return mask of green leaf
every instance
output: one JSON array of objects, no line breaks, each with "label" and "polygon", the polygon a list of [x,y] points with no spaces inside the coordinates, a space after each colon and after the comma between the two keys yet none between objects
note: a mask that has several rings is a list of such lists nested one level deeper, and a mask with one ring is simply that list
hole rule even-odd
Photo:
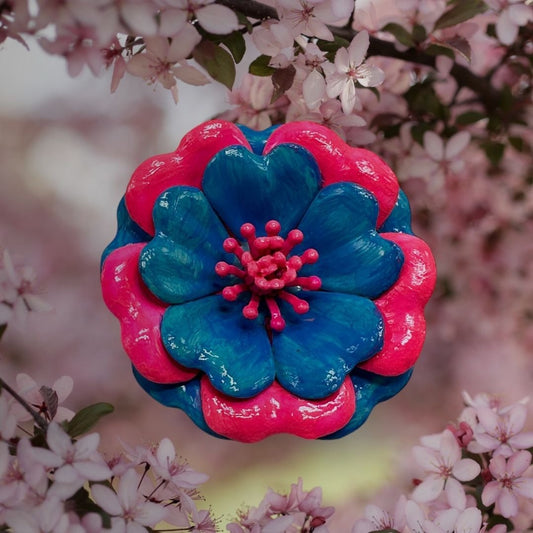
[{"label": "green leaf", "polygon": [[69,435],[74,438],[83,434],[93,427],[99,420],[102,417],[113,412],[114,408],[110,403],[100,402],[84,408],[79,411],[70,421],[66,423],[66,430]]},{"label": "green leaf", "polygon": [[468,111],[463,113],[457,117],[455,122],[457,125],[464,126],[473,124],[477,122],[486,118],[486,116],[484,113],[477,111]]},{"label": "green leaf", "polygon": [[499,142],[493,141],[485,141],[481,145],[487,157],[493,166],[498,166],[504,154],[505,148],[505,144]]},{"label": "green leaf", "polygon": [[441,29],[453,26],[470,19],[476,15],[486,11],[487,7],[483,0],[458,0],[453,7],[441,15],[435,24],[434,29]]},{"label": "green leaf", "polygon": [[434,89],[431,80],[413,85],[404,95],[411,111],[418,117],[426,119],[432,116],[439,119],[444,120],[449,117],[449,109],[441,101]]},{"label": "green leaf", "polygon": [[326,54],[327,59],[333,62],[336,53],[341,47],[347,48],[351,42],[341,37],[335,35],[333,41],[328,41],[319,39],[316,43],[320,50],[327,53]]},{"label": "green leaf", "polygon": [[231,53],[235,62],[235,63],[239,63],[242,59],[246,51],[246,44],[242,33],[238,31],[234,31],[228,35],[221,41],[228,49]]},{"label": "green leaf", "polygon": [[275,68],[268,66],[272,56],[261,55],[251,62],[249,69],[249,73],[253,75],[260,76],[272,76],[276,70]]},{"label": "green leaf", "polygon": [[427,33],[425,27],[419,24],[415,24],[413,28],[412,37],[416,44],[417,43],[421,43],[425,41],[427,37]]},{"label": "green leaf", "polygon": [[522,137],[516,136],[509,136],[509,141],[512,147],[519,152],[522,152],[526,151],[527,146]]},{"label": "green leaf", "polygon": [[432,44],[428,46],[425,50],[428,54],[433,56],[444,55],[448,57],[453,60],[455,60],[455,54],[453,50],[449,47],[443,45],[439,43],[439,44],[432,43]]},{"label": "green leaf", "polygon": [[193,57],[201,66],[205,68],[212,78],[221,83],[231,90],[236,76],[235,64],[231,54],[219,46],[208,40],[204,39],[193,51]]},{"label": "green leaf", "polygon": [[251,34],[252,33],[254,28],[253,25],[247,17],[242,13],[238,11],[235,11],[236,14],[238,19],[239,24],[243,25],[246,29],[249,34]]},{"label": "green leaf", "polygon": [[415,46],[415,41],[412,36],[404,27],[399,24],[395,23],[387,23],[381,30],[390,33],[402,44],[410,48]]},{"label": "green leaf", "polygon": [[289,65],[288,67],[276,70],[272,76],[272,81],[274,88],[273,97],[272,95],[271,103],[275,102],[282,95],[292,86],[296,72],[294,65]]}]

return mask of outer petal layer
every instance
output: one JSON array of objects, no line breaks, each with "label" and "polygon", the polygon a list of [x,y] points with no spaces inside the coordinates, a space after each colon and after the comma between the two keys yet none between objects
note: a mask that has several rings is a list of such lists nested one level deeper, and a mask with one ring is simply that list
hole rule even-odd
[{"label": "outer petal layer", "polygon": [[291,145],[285,145],[274,148],[267,156],[256,155],[243,147],[230,147],[218,153],[207,166],[202,183],[202,187],[207,198],[219,216],[235,236],[239,236],[241,224],[252,223],[259,231],[263,230],[265,223],[273,219],[281,223],[282,235],[287,233],[297,225],[320,188],[321,177],[316,163],[311,155],[302,147]]},{"label": "outer petal layer", "polygon": [[394,396],[406,385],[412,374],[412,369],[398,376],[388,377],[372,374],[356,368],[350,375],[356,394],[356,410],[350,421],[341,429],[323,438],[331,439],[343,437],[359,428],[367,419],[375,405],[381,402],[385,401]]},{"label": "outer petal layer", "polygon": [[143,230],[152,235],[154,234],[154,227],[152,219],[152,209],[158,196],[167,189],[176,185],[186,185],[200,188],[201,181],[206,167],[209,162],[216,153],[231,145],[241,145],[249,148],[248,142],[238,127],[231,123],[214,119],[193,129],[182,139],[176,151],[151,157],[141,164],[133,174],[127,188],[126,195],[126,204],[131,217]]},{"label": "outer petal layer", "polygon": [[140,257],[139,268],[144,281],[151,292],[166,303],[178,304],[212,294],[220,290],[226,284],[215,272],[215,264],[220,260],[231,261],[231,257],[223,251],[223,240],[228,237],[228,233],[210,206],[203,193],[198,188],[180,186],[168,189],[157,199],[153,213],[156,235],[145,247]]},{"label": "outer petal layer", "polygon": [[321,292],[311,292],[304,295],[311,308],[305,315],[297,315],[288,304],[283,303],[281,309],[287,323],[286,329],[273,335],[272,344],[278,380],[281,385],[292,394],[309,399],[324,398],[338,389],[354,366],[379,351],[382,345],[383,323],[381,315],[371,300],[353,295]]},{"label": "outer petal layer", "polygon": [[227,302],[220,294],[170,307],[165,313],[161,327],[163,342],[170,355],[181,364],[187,367],[200,369],[208,376],[215,388],[230,396],[239,398],[254,396],[272,383],[275,373],[271,348],[261,317],[253,321],[242,317],[242,306],[237,302]]},{"label": "outer petal layer", "polygon": [[198,372],[185,368],[173,361],[166,351],[161,341],[160,323],[166,307],[155,299],[146,289],[138,272],[138,258],[145,244],[139,243],[125,246],[110,253],[104,262],[101,275],[103,298],[110,311],[120,320],[123,346],[137,370],[146,378],[157,383],[174,383],[190,380]]},{"label": "outer petal layer", "polygon": [[302,399],[287,392],[276,382],[254,398],[239,400],[223,396],[211,386],[208,380],[204,377],[201,383],[201,391],[202,407],[206,423],[214,432],[242,442],[255,442],[275,433],[290,433],[308,439],[315,439],[327,435],[340,429],[349,421],[355,410],[355,394],[351,380],[347,378],[337,392],[324,399],[315,401]]},{"label": "outer petal layer", "polygon": [[378,374],[386,376],[395,376],[405,372],[414,365],[422,349],[425,337],[425,320],[423,312],[435,285],[436,277],[436,269],[433,257],[429,248],[422,240],[414,236],[400,233],[386,233],[380,235],[400,246],[403,252],[405,260],[399,278],[393,287],[374,302],[382,314],[385,322],[384,341],[383,349],[369,360],[361,364],[360,368]]},{"label": "outer petal layer", "polygon": [[145,378],[133,368],[134,377],[142,388],[153,398],[162,404],[169,407],[178,408],[184,411],[199,428],[214,436],[223,437],[215,433],[206,423],[203,415],[202,408],[200,390],[200,378],[198,377],[192,380],[182,384],[157,384],[150,381]]},{"label": "outer petal layer", "polygon": [[373,194],[379,203],[379,211],[377,221],[378,226],[382,224],[392,210],[397,200],[399,188],[398,180],[392,170],[375,154],[365,149],[350,147],[332,131],[324,126],[308,122],[292,122],[281,126],[273,132],[265,146],[265,153],[269,152],[276,146],[283,143],[293,143],[303,146],[315,157],[324,180],[324,186],[341,181],[354,182],[365,188]]}]

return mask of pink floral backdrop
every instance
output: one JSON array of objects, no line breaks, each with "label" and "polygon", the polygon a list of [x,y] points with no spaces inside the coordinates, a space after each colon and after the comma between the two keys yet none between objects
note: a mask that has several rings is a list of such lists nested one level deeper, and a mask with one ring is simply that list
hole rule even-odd
[{"label": "pink floral backdrop", "polygon": [[[137,387],[120,343],[119,326],[101,301],[99,278],[100,253],[115,233],[115,208],[133,169],[148,156],[174,149],[182,135],[193,126],[232,107],[223,117],[258,121],[259,113],[247,117],[246,83],[230,95],[220,86],[195,87],[181,86],[177,108],[162,88],[148,89],[140,79],[123,79],[118,93],[107,95],[108,82],[85,75],[69,81],[60,59],[26,52],[10,42],[0,54],[3,76],[0,106],[0,249],[8,249],[15,264],[33,265],[39,294],[52,308],[50,312],[30,314],[9,328],[0,347],[1,377],[13,383],[18,372],[26,372],[40,383],[52,384],[61,375],[71,375],[76,386],[68,404],[75,409],[97,400],[113,402],[117,411],[99,423],[103,449],[112,453],[124,442],[151,443],[169,436],[179,453],[197,470],[211,475],[202,492],[217,514],[230,513],[243,503],[257,504],[268,486],[282,490],[302,476],[307,489],[321,484],[326,504],[338,507],[331,531],[346,531],[376,490],[384,501],[411,484],[404,452],[423,434],[438,431],[461,410],[461,391],[493,393],[509,403],[530,395],[533,378],[533,188],[531,151],[506,150],[496,173],[484,153],[468,141],[480,134],[475,127],[446,139],[426,133],[422,144],[413,148],[413,138],[400,134],[394,142],[386,142],[357,128],[351,130],[353,140],[379,152],[395,170],[412,206],[414,232],[430,244],[439,270],[436,292],[427,308],[428,330],[424,349],[409,386],[394,399],[378,407],[364,427],[340,441],[310,442],[279,434],[253,446],[217,440],[201,432],[181,413],[155,403]],[[384,81],[385,92],[378,104],[370,91],[361,95],[363,119],[370,120],[378,105],[384,114],[397,106],[400,89],[409,83],[407,72],[399,71]],[[529,126],[515,126],[515,135],[531,148],[533,134]],[[374,23],[370,9],[360,23],[367,29]],[[531,124],[531,105],[524,110],[526,123]],[[387,70],[387,58],[373,62]],[[268,127],[273,113],[260,117]],[[513,75],[503,72],[502,83]]]}]

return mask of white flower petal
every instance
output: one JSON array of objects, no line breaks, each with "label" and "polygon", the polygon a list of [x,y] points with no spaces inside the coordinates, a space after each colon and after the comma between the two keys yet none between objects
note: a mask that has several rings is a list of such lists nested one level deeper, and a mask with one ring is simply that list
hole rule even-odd
[{"label": "white flower petal", "polygon": [[425,131],[423,138],[423,142],[424,148],[433,160],[438,161],[442,161],[444,156],[444,143],[442,138],[433,131]]},{"label": "white flower petal", "polygon": [[82,461],[75,463],[75,468],[80,475],[87,480],[94,481],[102,481],[112,476],[112,472],[105,463],[99,463],[92,461]]},{"label": "white flower petal", "polygon": [[305,79],[302,85],[302,93],[308,109],[315,110],[320,104],[326,95],[326,83],[324,78],[317,70],[313,70]]},{"label": "white flower petal", "polygon": [[73,449],[73,445],[70,436],[56,423],[52,421],[49,425],[47,433],[47,442],[50,449],[55,453],[61,457],[65,458],[68,453]]},{"label": "white flower petal", "polygon": [[422,467],[426,472],[435,472],[435,466],[437,463],[437,451],[433,449],[423,446],[414,446],[412,452],[413,456],[418,465]]},{"label": "white flower petal", "polygon": [[455,525],[455,533],[474,533],[479,531],[481,527],[482,523],[482,516],[481,511],[475,507],[471,507],[464,510],[459,516]]},{"label": "white flower petal", "polygon": [[430,475],[430,476],[424,479],[421,484],[418,485],[413,492],[412,495],[413,500],[420,502],[427,502],[435,500],[441,493],[444,487],[445,479],[442,477],[434,475]]},{"label": "white flower petal", "polygon": [[359,32],[352,40],[348,48],[349,60],[350,65],[355,66],[360,65],[363,61],[366,55],[369,45],[369,33],[365,30]]},{"label": "white flower petal", "polygon": [[475,478],[479,474],[481,470],[480,466],[477,462],[472,459],[467,458],[459,461],[454,465],[452,471],[454,476],[461,481],[469,481]]},{"label": "white flower petal", "polygon": [[512,44],[516,39],[518,32],[519,27],[510,19],[509,15],[508,10],[504,10],[499,16],[496,23],[496,33],[499,39],[503,44],[508,45]]},{"label": "white flower petal", "polygon": [[470,133],[466,131],[462,131],[454,135],[450,138],[446,144],[445,152],[444,157],[445,160],[450,160],[454,158],[466,148],[469,143],[471,139]]},{"label": "white flower petal", "polygon": [[507,413],[506,417],[508,434],[515,434],[521,431],[524,427],[526,421],[527,415],[527,408],[522,404],[517,404]]},{"label": "white flower petal", "polygon": [[238,19],[235,13],[227,7],[216,4],[212,4],[199,8],[195,13],[201,26],[208,32],[216,34],[228,34],[238,29],[239,25]]},{"label": "white flower petal", "polygon": [[357,96],[355,87],[353,83],[350,82],[345,84],[340,96],[342,107],[342,109],[345,114],[349,114],[355,109],[360,109],[360,104],[359,100]]},{"label": "white flower petal", "polygon": [[104,485],[96,484],[91,486],[91,495],[96,504],[100,506],[105,511],[111,515],[115,515],[116,516],[122,514],[123,510],[122,506],[115,492]]},{"label": "white flower petal", "polygon": [[507,10],[509,19],[514,23],[519,26],[525,26],[528,22],[533,20],[533,9],[531,5],[519,4],[514,4],[509,6]]},{"label": "white flower petal", "polygon": [[157,26],[152,5],[149,3],[138,3],[122,3],[121,8],[121,15],[129,30],[132,30],[134,34],[142,35],[143,37],[156,35],[157,31]]},{"label": "white flower petal", "polygon": [[161,35],[171,37],[175,35],[183,28],[187,21],[187,14],[184,10],[178,9],[167,9],[161,12],[159,26],[159,32]]},{"label": "white flower petal", "polygon": [[456,479],[452,478],[448,478],[445,486],[445,490],[447,499],[450,506],[457,509],[464,509],[466,506],[466,495],[463,487]]},{"label": "white flower petal", "polygon": [[129,510],[133,509],[139,497],[137,490],[137,488],[139,481],[139,477],[134,469],[128,469],[121,478],[117,494],[124,508],[125,509]]},{"label": "white flower petal", "polygon": [[334,64],[338,72],[346,73],[350,68],[350,60],[348,50],[345,48],[339,48],[335,55]]},{"label": "white flower petal", "polygon": [[187,24],[172,40],[168,53],[167,58],[170,63],[174,63],[189,56],[194,48],[201,40],[201,36],[192,25]]},{"label": "white flower petal", "polygon": [[357,72],[357,81],[365,87],[374,87],[378,86],[383,83],[385,78],[385,74],[383,70],[378,67],[370,65],[363,64],[358,67]]}]

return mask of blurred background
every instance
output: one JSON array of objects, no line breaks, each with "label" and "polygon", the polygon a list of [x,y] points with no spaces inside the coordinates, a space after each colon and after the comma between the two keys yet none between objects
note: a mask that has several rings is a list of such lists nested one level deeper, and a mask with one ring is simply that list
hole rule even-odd
[{"label": "blurred background", "polygon": [[[207,502],[225,524],[243,504],[257,505],[269,487],[285,492],[301,475],[306,491],[319,484],[324,489],[324,504],[338,507],[331,531],[345,531],[361,514],[364,506],[378,491],[383,499],[395,491],[409,491],[410,479],[405,457],[421,435],[442,430],[461,411],[461,391],[494,393],[509,403],[530,394],[533,381],[533,267],[531,159],[505,158],[499,176],[476,173],[448,183],[446,192],[430,190],[422,180],[406,180],[403,184],[413,206],[414,230],[432,246],[439,271],[437,290],[427,309],[428,331],[425,347],[409,386],[394,399],[378,406],[362,429],[338,441],[306,441],[282,434],[252,445],[221,441],[202,433],[183,413],[158,405],[137,386],[120,343],[119,324],[104,306],[100,293],[99,274],[100,253],[115,234],[115,211],[132,171],[148,156],[173,150],[186,131],[228,108],[226,91],[220,86],[193,87],[180,84],[179,106],[163,88],[152,89],[139,79],[124,79],[115,95],[109,94],[109,78],[95,78],[86,71],[75,80],[68,77],[63,59],[44,54],[35,43],[30,53],[16,42],[5,42],[0,52],[0,249],[8,248],[16,264],[32,265],[37,273],[40,295],[54,307],[52,312],[29,315],[25,323],[10,326],[0,347],[0,374],[13,384],[17,372],[28,372],[39,384],[51,385],[60,375],[72,375],[76,386],[66,405],[74,410],[97,401],[110,401],[117,409],[96,427],[103,437],[101,449],[112,455],[122,444],[148,444],[169,436],[179,452],[196,469],[212,476],[202,490]],[[475,153],[467,164],[480,168]]]}]

